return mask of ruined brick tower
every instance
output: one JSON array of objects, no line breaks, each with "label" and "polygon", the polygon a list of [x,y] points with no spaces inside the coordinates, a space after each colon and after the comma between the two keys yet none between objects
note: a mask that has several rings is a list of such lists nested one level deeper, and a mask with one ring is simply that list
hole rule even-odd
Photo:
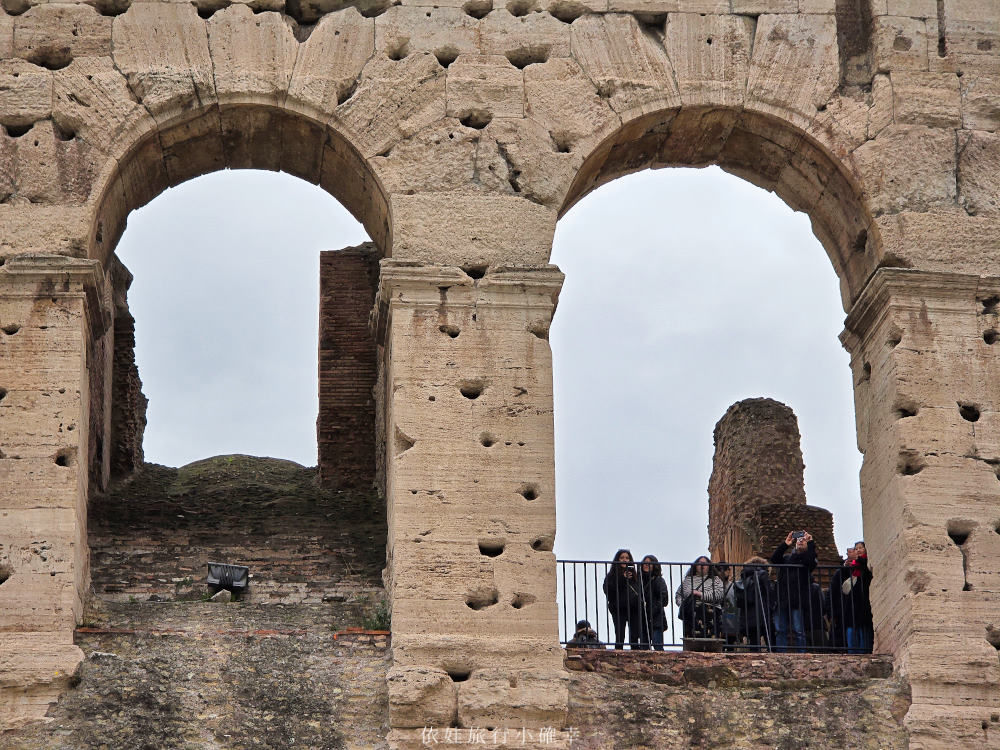
[{"label": "ruined brick tower", "polygon": [[803,477],[804,470],[797,419],[788,406],[767,397],[741,400],[731,406],[717,424],[714,431],[715,451],[712,474],[709,483],[709,545],[713,560],[739,563],[756,554],[767,558],[790,529],[806,529],[814,536],[820,565],[834,565],[839,561],[833,534],[833,519],[830,511],[806,505]]}]

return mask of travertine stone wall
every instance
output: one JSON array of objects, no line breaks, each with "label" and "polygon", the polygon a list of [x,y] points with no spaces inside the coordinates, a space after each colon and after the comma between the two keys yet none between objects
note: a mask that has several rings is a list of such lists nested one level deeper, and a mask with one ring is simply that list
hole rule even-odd
[{"label": "travertine stone wall", "polygon": [[[989,464],[955,451],[960,468],[931,472],[944,459],[931,430],[914,445],[898,443],[910,418],[891,421],[896,390],[909,397],[901,368],[927,369],[943,415],[952,401],[980,409],[977,431],[987,425],[997,349],[971,327],[994,313],[945,313],[954,292],[917,282],[932,273],[986,285],[1000,263],[1000,8],[994,0],[466,0],[364,0],[345,6],[333,0],[172,3],[95,0],[94,4],[3,0],[0,27],[0,253],[8,296],[43,311],[61,297],[10,271],[22,254],[47,253],[108,264],[129,213],[175,183],[224,167],[279,169],[320,184],[361,220],[383,255],[400,264],[384,271],[383,290],[408,269],[469,297],[443,304],[476,315],[500,286],[499,266],[545,266],[557,218],[596,186],[644,167],[717,165],[774,192],[810,217],[840,282],[857,382],[866,530],[874,563],[891,577],[875,579],[881,642],[915,686],[909,722],[914,747],[952,746],[954,736],[982,738],[982,723],[1000,711],[999,663],[983,633],[974,669],[966,644],[957,657],[929,645],[928,629],[958,620],[961,633],[983,630],[990,595],[974,578],[996,558],[976,530],[951,529],[966,551],[971,605],[924,610],[962,549],[918,534],[929,514],[951,514],[954,497],[970,491],[964,468],[978,467],[976,497],[987,504]],[[394,654],[400,669],[427,668],[427,693],[413,692],[415,707],[458,695],[460,717],[487,716],[484,680],[511,721],[526,712],[517,694],[521,635],[540,645],[539,674],[549,675],[547,643],[556,643],[555,620],[546,615],[555,566],[532,567],[535,602],[511,612],[513,640],[495,634],[508,601],[448,619],[424,605],[406,572],[423,564],[391,535],[390,581],[399,632]],[[38,349],[8,348],[0,362],[0,388],[33,372],[38,392],[54,393],[77,425],[77,464],[33,473],[25,459],[0,459],[14,498],[30,491],[67,506],[55,518],[32,506],[2,528],[6,547],[31,550],[37,539],[74,551],[44,584],[54,556],[38,572],[41,592],[65,580],[78,600],[86,585],[85,510],[91,472],[90,395],[107,376],[93,370],[106,328],[81,325],[70,369],[60,327],[40,328]],[[385,323],[382,370],[388,395],[381,425],[401,425],[402,438],[386,434],[390,513],[404,529],[422,492],[464,487],[475,478],[460,457],[471,426],[459,409],[440,411],[433,455],[416,462],[431,439],[397,418],[407,395],[391,390],[404,372],[410,392],[454,381],[446,359],[423,368],[436,347],[467,345],[420,318],[408,334]],[[510,333],[536,287],[527,284],[521,301],[476,334],[488,342],[476,378],[512,378],[529,355]],[[882,351],[868,340],[896,307],[910,310],[924,294],[935,329],[934,345]],[[31,639],[58,626],[60,643],[68,645],[72,607],[34,594],[26,610],[3,609],[4,632]],[[56,422],[37,429],[27,411],[0,432],[4,454],[32,456],[62,441]],[[529,452],[504,454],[503,481],[543,483],[551,470],[551,435],[540,428]],[[432,556],[442,577],[414,577],[472,595],[460,581],[466,570],[457,540]],[[469,496],[491,505],[490,525],[531,535],[502,495],[483,500],[479,480]],[[559,679],[544,677],[531,702],[544,707],[524,720],[558,715],[565,695]],[[493,391],[490,415],[541,421],[550,404],[520,414],[517,391]],[[490,664],[464,681],[437,687],[446,653]],[[60,653],[56,646],[29,651],[0,643],[0,664],[21,656],[38,665]],[[891,268],[910,269],[891,296],[879,291],[879,279]],[[397,731],[413,726],[423,708],[408,716],[393,708]],[[916,475],[901,450],[922,454],[928,466]],[[890,576],[905,575],[928,584],[918,595]],[[531,376],[548,383],[548,363],[535,358]],[[418,462],[422,468],[414,488],[399,483]],[[931,719],[958,705],[945,731]],[[404,300],[385,290],[386,310]],[[40,715],[38,703],[17,716]],[[505,567],[506,552],[488,565]]]},{"label": "travertine stone wall", "polygon": [[375,398],[373,393],[377,375],[377,349],[369,327],[369,316],[373,307],[378,283],[378,251],[370,242],[365,245],[320,253],[319,370],[319,409],[317,431],[319,481],[325,486],[371,487],[375,479]]},{"label": "travertine stone wall", "polygon": [[897,654],[897,667],[909,677],[914,699],[907,719],[916,747],[994,745],[999,741],[989,715],[995,714],[1000,690],[1000,575],[1000,389],[1000,359],[996,355],[1000,278],[885,268],[878,272],[848,319],[843,341],[851,351],[856,388],[859,440],[865,454],[862,475],[864,522],[870,558],[876,562],[878,586],[873,597],[877,650]]},{"label": "travertine stone wall", "polygon": [[563,277],[554,267],[497,268],[476,279],[454,267],[383,261],[376,326],[386,351],[388,552],[387,588],[392,602],[394,667],[389,676],[391,725],[398,746],[418,746],[423,726],[562,727],[566,710],[566,681],[556,634],[557,620],[553,546],[555,527],[551,358],[547,332]]},{"label": "travertine stone wall", "polygon": [[82,611],[82,598],[89,582],[86,534],[90,408],[90,372],[107,372],[107,361],[87,361],[94,351],[91,341],[101,341],[111,328],[110,291],[97,262],[53,256],[23,256],[7,261],[0,270],[0,360],[5,364],[0,382],[0,488],[0,624],[0,727],[7,728],[40,715],[66,686],[83,653],[72,643],[72,630]]}]

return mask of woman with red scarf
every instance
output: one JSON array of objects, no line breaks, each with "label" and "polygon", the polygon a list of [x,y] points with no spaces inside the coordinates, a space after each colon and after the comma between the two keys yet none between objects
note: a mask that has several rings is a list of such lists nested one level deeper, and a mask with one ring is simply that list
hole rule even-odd
[{"label": "woman with red scarf", "polygon": [[850,653],[871,653],[873,643],[873,622],[869,594],[872,573],[868,566],[867,552],[863,541],[859,541],[848,552],[848,558],[843,567],[834,573],[831,579],[830,595],[833,620],[844,629],[846,644]]}]

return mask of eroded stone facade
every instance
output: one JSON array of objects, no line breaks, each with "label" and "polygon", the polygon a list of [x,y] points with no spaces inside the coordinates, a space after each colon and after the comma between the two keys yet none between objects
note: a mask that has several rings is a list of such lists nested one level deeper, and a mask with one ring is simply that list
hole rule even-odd
[{"label": "eroded stone facade", "polygon": [[414,729],[429,717],[535,726],[567,721],[567,679],[556,646],[551,366],[546,334],[561,276],[547,265],[556,218],[595,186],[643,167],[718,165],[772,191],[810,216],[841,283],[856,392],[866,540],[880,574],[874,584],[877,648],[892,654],[914,697],[905,718],[912,748],[1000,744],[990,717],[1000,711],[997,473],[999,239],[1000,9],[993,0],[495,0],[366,0],[347,6],[333,0],[55,3],[3,0],[0,21],[0,352],[0,562],[11,574],[0,587],[0,686],[5,726],[41,716],[83,656],[71,637],[88,587],[87,508],[97,442],[108,446],[113,315],[108,273],[127,214],[170,186],[223,167],[278,168],[325,187],[362,221],[384,258],[376,317],[382,362],[380,427],[389,522],[387,581],[393,608],[390,742],[400,747],[416,744]]}]

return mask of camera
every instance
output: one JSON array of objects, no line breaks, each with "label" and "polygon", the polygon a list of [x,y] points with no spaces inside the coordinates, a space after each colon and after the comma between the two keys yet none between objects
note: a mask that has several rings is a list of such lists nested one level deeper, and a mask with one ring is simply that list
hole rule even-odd
[{"label": "camera", "polygon": [[806,532],[799,530],[801,531],[796,531],[792,533],[792,538],[795,539],[803,538]]}]

